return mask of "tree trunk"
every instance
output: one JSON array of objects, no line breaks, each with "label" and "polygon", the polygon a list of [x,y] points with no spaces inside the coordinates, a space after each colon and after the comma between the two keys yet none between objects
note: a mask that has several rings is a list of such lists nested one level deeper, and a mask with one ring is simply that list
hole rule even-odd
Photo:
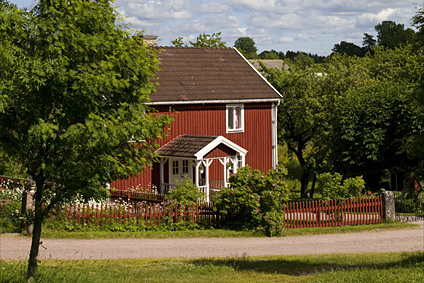
[{"label": "tree trunk", "polygon": [[307,197],[307,191],[309,180],[309,170],[305,168],[303,170],[303,174],[300,181],[301,181],[301,191],[300,189],[301,198]]},{"label": "tree trunk", "polygon": [[316,182],[317,177],[316,174],[314,174],[312,183],[311,188],[310,194],[310,198],[313,198],[315,188]]},{"label": "tree trunk", "polygon": [[34,221],[34,229],[32,237],[32,241],[31,246],[29,259],[28,264],[27,276],[27,280],[29,281],[33,279],[38,265],[38,261],[37,261],[39,250],[40,241],[41,233],[41,229],[42,219],[39,219],[41,218],[37,216],[37,211],[36,214]]},{"label": "tree trunk", "polygon": [[36,272],[38,264],[37,258],[38,258],[39,249],[41,234],[41,228],[44,217],[44,213],[42,205],[42,197],[43,191],[44,181],[37,184],[37,188],[35,194],[35,213],[33,221],[34,227],[30,252],[29,258],[28,262],[27,277],[28,282],[32,281]]}]

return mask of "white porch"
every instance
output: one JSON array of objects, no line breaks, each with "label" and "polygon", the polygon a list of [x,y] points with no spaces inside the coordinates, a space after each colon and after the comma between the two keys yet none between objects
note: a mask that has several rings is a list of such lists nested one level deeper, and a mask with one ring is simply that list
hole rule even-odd
[{"label": "white porch", "polygon": [[[228,179],[230,175],[236,172],[238,168],[245,166],[245,157],[248,151],[222,136],[202,136],[184,135],[174,139],[162,147],[156,152],[161,155],[160,168],[160,193],[165,193],[174,188],[177,180],[185,178],[190,178],[197,187],[205,194],[205,198],[209,201],[210,196],[215,192],[229,186]],[[222,177],[219,179],[215,178],[218,176]]]}]

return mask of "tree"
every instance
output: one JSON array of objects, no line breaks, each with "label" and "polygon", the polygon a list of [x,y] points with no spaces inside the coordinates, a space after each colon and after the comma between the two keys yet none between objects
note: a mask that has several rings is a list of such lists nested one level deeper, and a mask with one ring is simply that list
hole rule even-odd
[{"label": "tree", "polygon": [[259,54],[259,58],[264,59],[272,60],[279,59],[283,60],[285,57],[284,53],[282,52],[277,52],[276,50],[272,49],[271,51],[265,50]]},{"label": "tree", "polygon": [[303,53],[299,53],[293,60],[294,65],[296,65],[296,67],[304,70],[305,69],[312,67],[314,64],[314,59],[310,57]]},{"label": "tree", "polygon": [[422,5],[418,10],[416,14],[412,19],[412,23],[418,30],[417,34],[416,32],[417,40],[421,45],[422,47],[424,44],[424,5]]},{"label": "tree", "polygon": [[42,222],[54,206],[73,199],[77,195],[81,195],[86,199],[104,197],[106,193],[106,184],[119,178],[137,174],[157,160],[155,139],[160,138],[170,121],[169,116],[155,115],[146,104],[155,88],[152,80],[158,68],[156,53],[129,35],[127,27],[116,25],[118,14],[108,1],[47,1],[42,1],[30,12],[23,11],[3,0],[0,4],[0,38],[0,56],[8,60],[7,64],[1,63],[0,88],[1,105],[0,126],[0,145],[10,157],[18,158],[36,185],[35,204],[34,229],[28,265],[28,279],[33,278],[36,271]]},{"label": "tree", "polygon": [[375,25],[375,29],[377,33],[377,45],[391,49],[393,49],[402,45],[413,44],[415,41],[415,31],[409,28],[404,30],[404,24],[397,24],[392,21],[383,21],[382,23]]},{"label": "tree", "polygon": [[352,43],[344,41],[342,41],[338,44],[335,44],[333,49],[332,50],[332,51],[337,52],[341,54],[345,54],[349,56],[353,56],[362,57],[365,55],[364,49]]},{"label": "tree", "polygon": [[200,34],[197,38],[195,42],[191,41],[189,41],[192,46],[195,47],[226,47],[225,42],[222,42],[221,33],[222,32],[217,32],[219,33],[213,33],[212,35],[206,34]]},{"label": "tree", "polygon": [[376,41],[372,35],[365,33],[364,34],[363,40],[362,42],[365,53],[368,52],[372,52],[373,48],[376,46]]},{"label": "tree", "polygon": [[256,51],[257,53],[257,48],[255,47],[255,43],[253,39],[249,37],[240,37],[235,41],[234,45],[244,56],[250,59],[256,58],[257,56]]},{"label": "tree", "polygon": [[317,68],[312,64],[298,66],[290,63],[289,72],[282,70],[264,68],[268,80],[276,89],[282,93],[284,98],[279,106],[278,117],[278,142],[282,145],[287,144],[288,149],[296,156],[303,171],[300,179],[301,183],[301,196],[306,198],[309,181],[311,176],[316,170],[318,164],[322,164],[325,156],[325,148],[326,134],[328,130],[328,121],[327,117],[328,109],[332,108],[327,105],[328,99],[321,95],[321,84],[324,79]]},{"label": "tree", "polygon": [[424,71],[418,55],[413,50],[411,45],[397,50],[388,50],[376,49],[374,55],[362,58],[342,57],[332,57],[327,64],[331,69],[325,70],[328,84],[326,88],[329,92],[339,92],[333,110],[333,117],[331,122],[330,149],[330,156],[329,161],[337,171],[348,177],[363,175],[368,187],[375,189],[379,189],[387,172],[397,172],[406,173],[412,171],[415,163],[403,150],[405,140],[410,136],[420,132],[422,126],[419,119],[422,111],[414,100],[414,91],[417,81]]},{"label": "tree", "polygon": [[175,39],[176,40],[171,41],[173,45],[173,46],[178,47],[182,47],[184,45],[183,38],[184,37],[179,37]]},{"label": "tree", "polygon": [[[196,39],[196,41],[189,41],[190,45],[194,47],[226,47],[225,42],[222,42],[221,33],[222,32],[217,32],[219,33],[213,33],[212,35],[206,34],[200,34]],[[186,46],[188,44],[184,45],[183,37],[177,37],[177,38],[172,41],[173,46],[179,47]]]}]

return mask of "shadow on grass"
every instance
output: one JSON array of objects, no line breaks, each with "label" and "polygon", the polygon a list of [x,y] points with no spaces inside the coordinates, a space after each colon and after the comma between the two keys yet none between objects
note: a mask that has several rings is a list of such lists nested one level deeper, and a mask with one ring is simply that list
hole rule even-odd
[{"label": "shadow on grass", "polygon": [[340,271],[366,269],[374,270],[395,268],[408,268],[420,266],[424,268],[424,252],[416,252],[412,253],[406,253],[402,259],[390,260],[383,263],[375,263],[364,260],[357,259],[349,262],[344,260],[344,255],[332,255],[320,257],[313,256],[309,259],[304,257],[289,256],[279,259],[261,259],[245,257],[238,258],[218,259],[200,259],[189,261],[192,264],[200,266],[224,266],[232,268],[237,271],[253,271],[261,273],[277,274],[281,274],[293,276],[301,276],[332,271]]}]

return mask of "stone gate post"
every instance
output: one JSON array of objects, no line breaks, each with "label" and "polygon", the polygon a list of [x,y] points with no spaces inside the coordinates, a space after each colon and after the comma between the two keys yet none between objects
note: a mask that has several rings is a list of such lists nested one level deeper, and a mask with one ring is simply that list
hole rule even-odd
[{"label": "stone gate post", "polygon": [[395,201],[394,192],[392,191],[387,191],[384,189],[380,189],[380,195],[382,195],[383,207],[383,218],[386,222],[395,221],[396,217],[395,216]]}]

